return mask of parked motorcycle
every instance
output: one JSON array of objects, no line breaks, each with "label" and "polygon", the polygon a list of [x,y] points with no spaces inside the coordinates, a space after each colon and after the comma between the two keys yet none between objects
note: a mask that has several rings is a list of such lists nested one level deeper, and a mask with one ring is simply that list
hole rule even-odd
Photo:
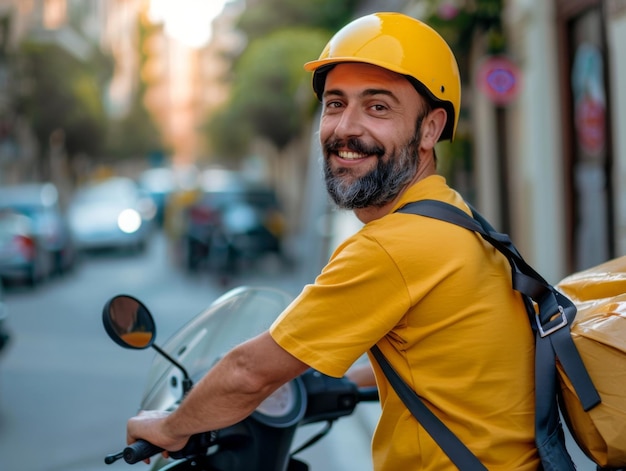
[{"label": "parked motorcycle", "polygon": [[[152,470],[199,471],[305,471],[309,469],[308,464],[296,458],[296,454],[312,445],[328,433],[336,420],[352,414],[360,401],[378,401],[376,388],[361,389],[345,378],[333,378],[311,369],[281,387],[268,397],[248,418],[230,427],[194,435],[182,450],[170,453],[170,459],[157,458]],[[155,344],[156,326],[153,318],[146,306],[136,298],[126,295],[115,296],[106,303],[103,310],[103,323],[106,331],[115,342],[123,347],[133,349],[154,348],[157,353],[148,374],[148,383],[140,405],[143,410],[174,410],[197,381],[232,347],[265,331],[292,300],[287,294],[275,289],[242,287],[229,291],[178,331],[161,347]],[[144,460],[163,451],[147,442],[140,440],[105,458],[107,465],[123,458],[129,464]],[[326,423],[325,427],[293,451],[295,433],[298,428],[312,423]]]}]

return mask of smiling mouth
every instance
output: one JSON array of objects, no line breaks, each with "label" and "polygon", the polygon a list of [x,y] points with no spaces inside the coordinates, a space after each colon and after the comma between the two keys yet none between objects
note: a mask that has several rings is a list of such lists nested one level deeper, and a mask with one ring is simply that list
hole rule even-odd
[{"label": "smiling mouth", "polygon": [[338,151],[337,153],[339,157],[345,160],[357,160],[367,158],[368,156],[367,154],[363,154],[351,151]]}]

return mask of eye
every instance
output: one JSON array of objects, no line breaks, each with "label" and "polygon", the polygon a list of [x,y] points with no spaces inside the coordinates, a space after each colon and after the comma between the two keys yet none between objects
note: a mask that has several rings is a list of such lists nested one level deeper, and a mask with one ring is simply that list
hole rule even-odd
[{"label": "eye", "polygon": [[343,104],[341,101],[337,100],[330,100],[324,103],[324,109],[326,112],[330,112],[338,110],[342,108],[343,108]]}]

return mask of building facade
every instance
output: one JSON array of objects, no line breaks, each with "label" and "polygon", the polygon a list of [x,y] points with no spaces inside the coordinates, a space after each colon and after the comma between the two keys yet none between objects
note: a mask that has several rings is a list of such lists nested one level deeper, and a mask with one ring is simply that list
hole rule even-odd
[{"label": "building facade", "polygon": [[493,147],[495,109],[478,92],[475,106],[478,167],[482,169],[504,167],[507,172],[497,177],[505,179],[506,185],[495,185],[487,170],[478,173],[478,186],[482,201],[494,198],[509,202],[511,232],[529,260],[553,282],[568,273],[588,268],[626,253],[626,197],[623,182],[626,177],[626,140],[620,131],[626,124],[626,93],[620,85],[626,77],[626,56],[619,51],[626,40],[626,2],[619,0],[508,0],[503,16],[510,47],[509,55],[519,67],[521,84],[519,96],[504,109],[504,156]]}]

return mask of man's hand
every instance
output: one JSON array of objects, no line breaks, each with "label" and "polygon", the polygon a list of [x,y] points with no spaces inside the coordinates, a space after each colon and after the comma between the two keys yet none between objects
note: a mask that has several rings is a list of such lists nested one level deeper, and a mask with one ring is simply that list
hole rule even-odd
[{"label": "man's hand", "polygon": [[[170,413],[162,411],[140,411],[138,415],[128,420],[127,427],[127,444],[131,444],[140,439],[146,440],[152,444],[166,450],[173,451],[177,451],[183,448],[190,437],[175,437],[170,434],[166,422]],[[162,455],[167,458],[169,454],[165,450]],[[151,460],[148,459],[144,461],[149,464]]]}]

